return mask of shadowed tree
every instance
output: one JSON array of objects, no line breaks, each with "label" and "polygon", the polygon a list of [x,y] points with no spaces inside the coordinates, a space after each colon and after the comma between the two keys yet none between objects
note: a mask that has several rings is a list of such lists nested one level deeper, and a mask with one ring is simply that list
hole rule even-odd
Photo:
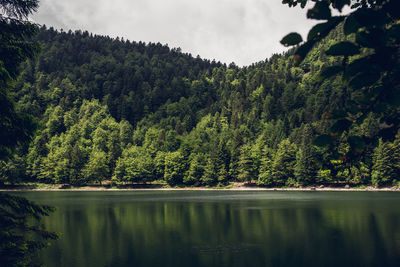
[{"label": "shadowed tree", "polygon": [[[36,33],[36,26],[27,21],[27,16],[36,10],[38,6],[38,0],[1,0],[0,5],[0,125],[0,160],[8,160],[17,146],[30,140],[35,125],[28,116],[19,114],[15,110],[14,104],[9,95],[9,86],[17,76],[20,63],[33,56],[39,49],[38,44],[27,42],[26,38],[30,38]],[[38,205],[23,198],[0,193],[0,266],[30,266],[34,264],[33,257],[39,249],[45,247],[48,239],[56,239],[58,235],[46,231],[39,225],[40,217],[49,215],[52,210],[50,207]]]},{"label": "shadowed tree", "polygon": [[8,158],[12,155],[13,151],[18,144],[24,143],[29,141],[33,132],[35,125],[28,115],[18,114],[15,110],[14,104],[9,95],[9,88],[12,81],[17,77],[19,65],[28,58],[32,58],[35,53],[39,51],[39,44],[26,41],[29,38],[33,37],[37,30],[37,26],[27,21],[27,16],[36,10],[38,6],[38,0],[23,1],[15,0],[4,0],[0,2],[0,103],[0,160]]}]

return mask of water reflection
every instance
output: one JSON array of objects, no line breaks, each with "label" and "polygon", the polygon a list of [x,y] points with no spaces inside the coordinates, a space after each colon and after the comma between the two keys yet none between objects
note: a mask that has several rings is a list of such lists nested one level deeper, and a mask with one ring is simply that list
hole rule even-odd
[{"label": "water reflection", "polygon": [[261,266],[398,266],[400,259],[400,193],[359,193],[243,192],[30,192],[23,195],[44,204],[58,205],[58,211],[44,222],[50,230],[63,233],[62,238],[42,255],[47,266]]}]

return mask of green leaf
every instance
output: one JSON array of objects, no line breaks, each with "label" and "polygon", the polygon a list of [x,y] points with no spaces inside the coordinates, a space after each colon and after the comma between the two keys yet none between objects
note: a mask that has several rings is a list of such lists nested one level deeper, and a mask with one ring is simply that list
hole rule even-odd
[{"label": "green leaf", "polygon": [[370,63],[370,59],[369,59],[365,57],[363,58],[362,58],[355,60],[348,65],[345,71],[344,76],[345,80],[349,80],[352,77],[361,72],[365,70],[365,66],[369,66],[366,64]]},{"label": "green leaf", "polygon": [[331,17],[327,22],[321,23],[314,26],[309,32],[307,39],[308,41],[313,40],[319,41],[320,40],[328,35],[332,29],[333,29],[345,18],[341,17]]},{"label": "green leaf", "polygon": [[375,48],[378,46],[382,45],[383,41],[384,42],[383,38],[384,36],[382,31],[373,31],[369,33],[362,31],[363,32],[358,32],[356,35],[356,41],[360,46],[370,48]]},{"label": "green leaf", "polygon": [[323,69],[320,73],[320,77],[324,78],[328,78],[333,76],[336,75],[344,70],[344,67],[342,66],[333,66]]},{"label": "green leaf", "polygon": [[342,120],[338,120],[330,129],[332,133],[341,133],[349,129],[352,123],[352,122],[346,119],[340,119]]},{"label": "green leaf", "polygon": [[331,11],[327,2],[317,2],[314,7],[307,12],[307,18],[319,20],[328,20],[330,17],[331,19]]},{"label": "green leaf", "polygon": [[382,68],[378,65],[377,65],[375,61],[377,61],[372,57],[365,57],[355,60],[349,64],[345,70],[343,78],[348,81],[349,80],[355,76],[360,73],[378,73],[382,72]]},{"label": "green leaf", "polygon": [[381,26],[385,24],[391,20],[387,17],[386,12],[385,12],[381,10],[375,10],[371,8],[361,8],[359,9],[353,13],[357,21],[362,27],[366,27]]},{"label": "green leaf", "polygon": [[298,47],[298,48],[295,53],[295,59],[297,64],[300,64],[304,59],[307,55],[310,50],[311,50],[315,43],[315,41],[309,41]]},{"label": "green leaf", "polygon": [[291,46],[296,45],[302,42],[303,40],[300,34],[293,32],[294,33],[290,33],[287,35],[281,40],[281,44],[283,44],[285,46]]},{"label": "green leaf", "polygon": [[317,36],[319,39],[324,37],[323,34],[324,33],[330,33],[328,32],[332,29],[331,24],[332,23],[326,22],[325,23],[321,23],[314,26],[309,32],[307,38],[307,40],[311,40],[316,38]]},{"label": "green leaf", "polygon": [[336,56],[350,56],[355,55],[360,53],[359,47],[354,44],[354,43],[346,41],[336,44],[331,46],[326,52],[327,55]]},{"label": "green leaf", "polygon": [[314,139],[313,144],[314,145],[321,147],[327,146],[327,145],[331,144],[334,140],[332,136],[328,135],[321,135]]},{"label": "green leaf", "polygon": [[349,83],[349,86],[355,89],[360,89],[364,87],[370,86],[377,82],[380,78],[380,74],[378,73],[361,73],[353,78]]}]

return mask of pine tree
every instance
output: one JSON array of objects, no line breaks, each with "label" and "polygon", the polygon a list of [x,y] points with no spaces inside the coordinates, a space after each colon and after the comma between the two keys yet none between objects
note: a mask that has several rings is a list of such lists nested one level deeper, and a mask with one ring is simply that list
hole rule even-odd
[{"label": "pine tree", "polygon": [[205,165],[204,170],[203,177],[202,175],[201,181],[203,185],[212,186],[216,184],[218,180],[218,169],[215,162],[212,158],[208,158]]},{"label": "pine tree", "polygon": [[380,186],[389,185],[393,180],[397,178],[398,174],[396,171],[394,164],[393,151],[393,147],[389,142],[385,142],[380,139],[378,145],[374,151],[373,159],[374,165],[373,163],[372,178],[372,184],[375,186]]},{"label": "pine tree", "polygon": [[261,159],[261,161],[259,173],[259,177],[257,181],[257,185],[269,186],[273,184],[273,180],[271,172],[272,169],[273,159],[272,149],[268,148],[270,147],[265,146],[263,149],[263,155]]},{"label": "pine tree", "polygon": [[289,139],[285,139],[278,145],[278,149],[274,157],[272,165],[271,174],[272,180],[274,185],[282,186],[286,184],[291,185],[295,184],[294,167],[296,160],[296,146],[289,141]]},{"label": "pine tree", "polygon": [[252,157],[252,148],[251,146],[246,144],[241,147],[239,161],[238,160],[239,169],[238,180],[244,182],[251,182],[252,180],[257,178],[256,175],[256,170],[254,162],[254,160]]}]

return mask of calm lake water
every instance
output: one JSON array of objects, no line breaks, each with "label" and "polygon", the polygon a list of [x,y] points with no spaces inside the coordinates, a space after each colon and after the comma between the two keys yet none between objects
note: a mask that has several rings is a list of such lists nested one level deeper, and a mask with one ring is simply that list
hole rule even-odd
[{"label": "calm lake water", "polygon": [[42,259],[46,266],[169,266],[173,267],[206,266],[350,266],[400,266],[400,192],[274,192],[252,191],[248,192],[218,191],[136,191],[134,192],[26,192],[18,194],[40,203],[56,206],[57,211],[43,221],[49,230],[62,233],[62,237],[42,254]]}]

